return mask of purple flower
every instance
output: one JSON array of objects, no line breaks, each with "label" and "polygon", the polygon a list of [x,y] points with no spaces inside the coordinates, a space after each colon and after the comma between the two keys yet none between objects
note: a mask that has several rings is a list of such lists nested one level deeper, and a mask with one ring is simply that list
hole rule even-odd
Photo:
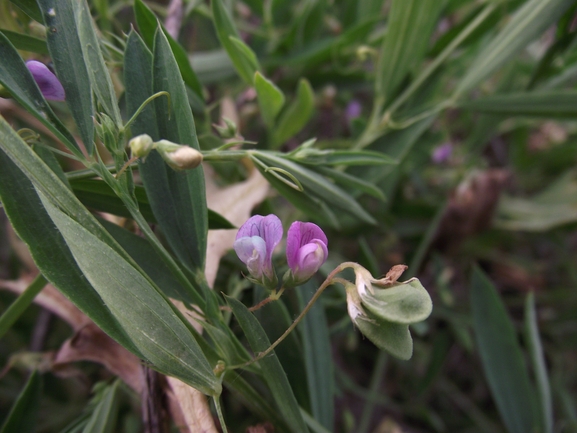
[{"label": "purple flower", "polygon": [[26,65],[33,77],[42,93],[47,100],[61,101],[65,101],[65,91],[57,77],[49,70],[47,66],[40,62],[34,60],[26,61]]},{"label": "purple flower", "polygon": [[288,279],[292,285],[299,285],[305,282],[313,276],[327,259],[328,253],[327,245],[328,241],[326,236],[320,227],[313,223],[307,223],[296,221],[291,226],[288,231],[287,238],[287,246],[286,250],[287,260],[291,275]]},{"label": "purple flower", "polygon": [[446,162],[449,160],[452,154],[452,147],[450,143],[445,143],[440,145],[433,149],[431,158],[434,163],[439,164]]},{"label": "purple flower", "polygon": [[361,103],[357,100],[354,99],[350,101],[346,107],[345,112],[345,116],[347,120],[349,123],[360,116],[362,112],[362,108]]},{"label": "purple flower", "polygon": [[265,217],[258,215],[253,216],[242,225],[237,233],[236,240],[233,247],[241,261],[246,264],[249,272],[254,281],[271,289],[275,289],[276,285],[277,279],[272,266],[272,255],[273,251],[282,238],[283,230],[281,222],[276,215],[271,214]]}]

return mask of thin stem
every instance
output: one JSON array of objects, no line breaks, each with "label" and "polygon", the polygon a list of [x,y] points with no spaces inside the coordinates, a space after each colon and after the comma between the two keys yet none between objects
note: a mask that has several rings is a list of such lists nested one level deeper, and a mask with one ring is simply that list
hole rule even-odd
[{"label": "thin stem", "polygon": [[[128,121],[124,126],[123,129],[126,130],[134,121],[149,103],[155,99],[160,96],[167,96],[168,100],[168,105],[170,108],[170,95],[169,93],[165,91],[161,91],[154,94],[145,100],[134,114]],[[169,112],[169,118],[170,116],[170,110]]]},{"label": "thin stem", "polygon": [[268,297],[264,299],[257,304],[249,308],[249,311],[255,311],[261,308],[265,305],[271,302],[276,301],[280,298],[282,294],[285,290],[285,287],[283,287],[277,292],[271,293]]},{"label": "thin stem", "polygon": [[265,357],[291,333],[312,307],[326,288],[335,282],[339,282],[343,279],[335,279],[335,275],[347,268],[356,266],[358,264],[351,262],[344,262],[338,266],[330,273],[322,284],[317,290],[307,305],[299,315],[287,329],[269,348],[264,351],[259,353],[255,358],[245,363],[227,367],[228,370],[245,367]]},{"label": "thin stem", "polygon": [[125,163],[115,176],[118,179],[122,174],[131,164],[136,162],[137,161],[139,157],[135,156],[134,156]]},{"label": "thin stem", "polygon": [[217,396],[213,396],[213,400],[217,414],[223,433],[228,433],[228,432],[224,418],[221,407],[219,397]]}]

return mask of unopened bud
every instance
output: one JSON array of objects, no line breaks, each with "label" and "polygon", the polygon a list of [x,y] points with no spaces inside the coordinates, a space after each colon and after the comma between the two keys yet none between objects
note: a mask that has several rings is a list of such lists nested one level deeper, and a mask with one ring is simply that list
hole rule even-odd
[{"label": "unopened bud", "polygon": [[191,169],[200,165],[203,159],[202,153],[192,147],[185,145],[179,145],[166,140],[161,140],[155,143],[155,146],[158,151],[167,164],[176,171]]},{"label": "unopened bud", "polygon": [[238,135],[238,130],[237,126],[235,122],[225,117],[222,118],[226,126],[215,125],[217,124],[213,125],[219,134],[222,138],[227,139],[233,138]]},{"label": "unopened bud", "polygon": [[154,144],[152,139],[148,134],[143,134],[132,138],[129,142],[129,146],[131,150],[133,156],[141,158],[145,158],[152,150],[154,148]]}]

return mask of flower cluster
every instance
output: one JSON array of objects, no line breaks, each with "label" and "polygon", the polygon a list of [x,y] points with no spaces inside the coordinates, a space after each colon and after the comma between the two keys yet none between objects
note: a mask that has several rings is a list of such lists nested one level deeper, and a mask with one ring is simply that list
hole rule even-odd
[{"label": "flower cluster", "polygon": [[[278,279],[272,265],[272,252],[282,239],[283,231],[280,219],[272,214],[267,216],[255,215],[248,220],[240,227],[233,247],[241,261],[247,266],[251,280],[272,290],[276,289]],[[286,252],[289,269],[283,279],[283,286],[292,287],[302,284],[311,278],[326,261],[328,254],[328,240],[322,229],[313,223],[296,221],[288,229]]]}]

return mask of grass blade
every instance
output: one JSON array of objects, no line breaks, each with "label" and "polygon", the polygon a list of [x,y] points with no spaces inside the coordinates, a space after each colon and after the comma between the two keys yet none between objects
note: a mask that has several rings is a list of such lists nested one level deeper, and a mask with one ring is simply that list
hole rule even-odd
[{"label": "grass blade", "polygon": [[541,418],[543,422],[543,433],[552,433],[554,424],[553,413],[553,407],[550,384],[544,357],[544,354],[539,333],[535,304],[534,294],[530,293],[526,298],[525,307],[525,330],[532,361],[533,368],[535,372],[541,412]]},{"label": "grass blade", "polygon": [[29,379],[14,405],[11,409],[0,431],[0,433],[34,433],[36,430],[36,419],[40,404],[42,385],[42,381],[38,371],[34,371],[31,375]]},{"label": "grass blade", "polygon": [[509,318],[504,305],[492,283],[479,268],[474,268],[471,283],[471,302],[473,317],[473,324],[484,372],[501,417],[510,433],[524,433],[535,431],[539,426],[534,397],[535,391],[529,380],[528,372],[513,324]]}]

